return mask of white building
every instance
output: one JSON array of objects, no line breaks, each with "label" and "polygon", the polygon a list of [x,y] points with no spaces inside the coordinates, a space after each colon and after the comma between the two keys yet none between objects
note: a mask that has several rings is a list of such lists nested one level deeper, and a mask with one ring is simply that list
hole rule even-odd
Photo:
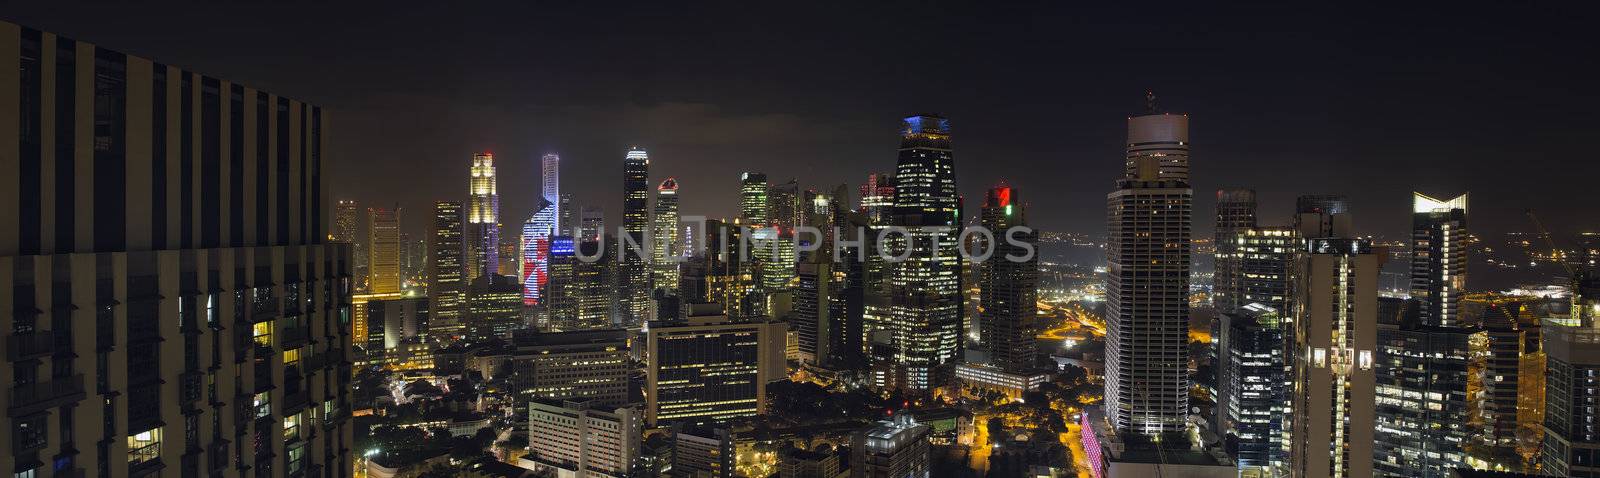
[{"label": "white building", "polygon": [[637,410],[625,407],[607,411],[590,409],[587,402],[536,400],[529,405],[529,455],[519,464],[535,471],[553,471],[558,478],[624,477],[640,454],[642,427],[642,420]]}]

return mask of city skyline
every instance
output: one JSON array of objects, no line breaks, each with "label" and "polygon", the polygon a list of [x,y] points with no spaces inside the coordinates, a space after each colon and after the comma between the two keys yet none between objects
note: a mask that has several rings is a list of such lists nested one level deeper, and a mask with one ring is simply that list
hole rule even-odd
[{"label": "city skyline", "polygon": [[[1592,132],[1570,108],[1600,107],[1600,95],[1573,94],[1586,65],[1548,71],[1570,57],[1566,16],[1527,28],[1553,11],[1331,11],[1195,5],[973,7],[926,5],[695,11],[651,5],[591,12],[587,6],[359,10],[341,6],[291,18],[270,7],[195,6],[167,31],[164,7],[105,7],[55,25],[47,8],[0,18],[1,105],[0,215],[0,373],[0,464],[19,478],[216,476],[221,477],[991,478],[1086,476],[1094,478],[1448,478],[1476,476],[1600,476],[1595,377],[1600,377],[1600,233],[1587,180],[1600,170],[1579,155]],[[175,32],[190,40],[168,54],[140,49]]]},{"label": "city skyline", "polygon": [[[1307,12],[1154,9],[1141,20],[1141,36],[1118,48],[1087,41],[1134,25],[1090,21],[1117,11],[1087,11],[1080,16],[1029,6],[1012,12],[916,12],[911,16],[951,30],[947,36],[930,39],[951,77],[918,85],[903,80],[929,69],[893,55],[906,25],[872,30],[896,11],[862,8],[830,19],[839,40],[803,30],[821,12],[799,11],[780,18],[754,13],[718,13],[697,21],[647,7],[620,12],[606,22],[636,27],[637,36],[694,30],[637,51],[621,50],[581,11],[541,10],[542,16],[503,15],[532,27],[506,28],[469,10],[443,15],[432,45],[419,45],[386,12],[350,30],[318,27],[359,13],[336,8],[318,19],[283,17],[278,25],[317,33],[289,42],[262,42],[251,30],[207,30],[200,33],[219,40],[197,45],[157,8],[98,8],[69,19],[46,8],[16,6],[9,18],[135,52],[158,53],[176,63],[260,82],[260,86],[329,104],[344,130],[332,138],[333,179],[352,180],[380,160],[390,172],[426,171],[428,182],[358,181],[334,199],[398,201],[403,209],[426,210],[437,200],[454,200],[466,178],[454,160],[483,149],[497,153],[505,211],[501,221],[532,215],[538,195],[539,158],[553,152],[567,159],[566,189],[576,191],[575,204],[603,206],[610,223],[621,220],[621,200],[604,192],[621,170],[614,158],[635,143],[652,151],[651,185],[672,175],[685,186],[681,209],[686,214],[733,217],[737,175],[703,174],[733,160],[768,174],[776,182],[797,178],[804,187],[858,182],[862,173],[887,169],[890,127],[908,112],[937,111],[964,132],[956,147],[988,167],[965,168],[957,174],[967,198],[1003,179],[1024,190],[1057,192],[1031,196],[1035,225],[1043,230],[1090,233],[1098,230],[1100,212],[1094,203],[1118,167],[1118,118],[1141,113],[1145,92],[1154,90],[1159,106],[1193,116],[1196,140],[1204,144],[1194,181],[1197,212],[1213,208],[1209,191],[1246,186],[1260,191],[1262,225],[1287,225],[1292,197],[1306,193],[1351,194],[1352,208],[1364,218],[1357,232],[1400,241],[1408,232],[1409,216],[1391,208],[1415,191],[1437,195],[1473,192],[1476,233],[1531,231],[1521,212],[1535,208],[1555,232],[1592,231],[1594,221],[1576,206],[1592,163],[1567,164],[1584,131],[1577,115],[1600,106],[1600,100],[1577,92],[1585,75],[1564,61],[1564,21],[1547,13],[1509,12],[1493,22],[1447,11],[1451,21],[1406,22],[1425,12],[1401,11],[1362,17],[1361,11]],[[335,79],[368,71],[388,73],[373,89],[285,74],[237,59],[271,55],[293,66],[328,68]],[[795,54],[798,47],[775,46],[780,34],[798,35],[801,44],[858,42],[860,51],[805,58],[821,62],[816,68],[757,55],[764,46]],[[507,44],[449,60],[445,67],[417,71],[418,55],[482,40]],[[993,38],[980,37],[956,18],[1021,26]],[[531,57],[509,56],[509,46],[553,44],[559,38],[578,47],[567,53],[536,47]],[[1376,34],[1362,37],[1336,30],[1341,18],[1360,18]],[[1120,72],[1138,60],[1172,64],[1171,73]],[[1289,164],[1308,179],[1283,181],[1267,165]],[[202,7],[193,16],[227,18],[243,7]],[[1189,14],[1208,20],[1218,31],[1197,33],[1183,22]],[[304,54],[323,44],[348,45],[349,55]],[[1549,184],[1548,194],[1523,195],[1504,185]],[[662,62],[652,54],[690,51],[682,66]],[[1023,45],[992,58],[970,55],[1010,44]],[[735,34],[756,34],[753,45],[723,45]],[[725,80],[727,71],[751,75],[754,82]],[[945,88],[977,89],[970,95],[943,95]],[[462,75],[481,66],[504,75]],[[759,24],[772,33],[721,25]],[[1295,21],[1323,12],[1328,19],[1307,23]],[[425,231],[416,223],[404,225],[415,238]],[[1575,167],[1574,174],[1547,175],[1543,172]],[[1518,91],[1512,95],[1477,95],[1478,91]],[[1209,224],[1197,224],[1196,234],[1210,236]],[[403,112],[385,104],[405,99]]]}]

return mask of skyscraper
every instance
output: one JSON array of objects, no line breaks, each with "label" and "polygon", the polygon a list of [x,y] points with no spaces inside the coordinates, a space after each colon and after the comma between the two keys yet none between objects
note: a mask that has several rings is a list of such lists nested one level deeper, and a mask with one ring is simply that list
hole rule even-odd
[{"label": "skyscraper", "polygon": [[266,467],[287,475],[334,476],[351,468],[349,365],[336,357],[351,357],[349,328],[336,325],[351,299],[351,243],[329,243],[328,115],[318,106],[39,30],[0,21],[0,127],[0,298],[4,356],[0,358],[0,443],[0,469],[13,476],[201,476],[211,471]]},{"label": "skyscraper", "polygon": [[1600,437],[1593,425],[1600,418],[1600,412],[1592,405],[1600,400],[1600,388],[1593,386],[1594,377],[1600,376],[1600,330],[1585,326],[1568,326],[1545,320],[1542,326],[1543,332],[1542,346],[1547,358],[1544,398],[1543,440],[1540,460],[1543,474],[1550,476],[1582,476],[1600,473],[1600,464],[1592,460],[1593,454],[1600,450]]},{"label": "skyscraper", "polygon": [[330,241],[337,242],[354,243],[356,240],[358,207],[355,200],[339,200],[336,205],[333,226],[329,236]]},{"label": "skyscraper", "polygon": [[499,253],[500,240],[499,231],[499,203],[493,154],[485,152],[473,155],[469,188],[469,200],[467,206],[466,241],[467,251],[467,277],[469,281],[484,275],[498,275],[500,260]]},{"label": "skyscraper", "polygon": [[580,208],[578,224],[574,226],[578,231],[577,241],[582,242],[590,242],[599,241],[602,236],[606,234],[604,223],[604,214],[602,208],[591,206],[584,206]]},{"label": "skyscraper", "polygon": [[1403,476],[1429,478],[1448,478],[1456,468],[1467,467],[1466,443],[1476,437],[1476,428],[1469,421],[1469,401],[1478,401],[1478,397],[1470,397],[1472,343],[1486,341],[1483,332],[1464,328],[1431,326],[1418,324],[1378,324],[1376,375],[1377,419],[1374,470],[1382,476]]},{"label": "skyscraper", "polygon": [[740,175],[741,186],[740,193],[740,214],[744,224],[754,227],[766,226],[769,222],[768,213],[768,197],[769,189],[767,175],[756,172],[745,172]]},{"label": "skyscraper", "polygon": [[1255,191],[1248,189],[1225,189],[1217,191],[1217,209],[1214,232],[1215,266],[1212,297],[1214,306],[1221,313],[1231,312],[1247,304],[1243,302],[1240,281],[1243,277],[1239,270],[1241,258],[1239,254],[1236,233],[1257,226]]},{"label": "skyscraper", "polygon": [[[907,228],[908,234],[891,236],[895,242],[889,246],[894,253],[907,259],[890,265],[891,299],[886,326],[891,330],[899,368],[909,389],[928,389],[932,384],[931,369],[959,356],[964,311],[961,290],[961,264],[955,230],[960,226],[960,203],[956,185],[949,124],[947,118],[919,115],[904,118],[898,155],[892,224]],[[943,232],[935,232],[931,228],[950,228]]]},{"label": "skyscraper", "polygon": [[1376,421],[1375,356],[1377,337],[1377,281],[1384,254],[1365,240],[1352,238],[1348,214],[1326,214],[1324,210],[1300,214],[1300,235],[1307,238],[1306,247],[1297,260],[1292,344],[1288,348],[1292,370],[1290,429],[1290,476],[1298,478],[1348,477],[1374,477],[1374,449]]},{"label": "skyscraper", "polygon": [[[648,179],[649,157],[643,148],[634,147],[627,154],[624,161],[623,188],[624,195],[622,232],[626,237],[620,237],[623,253],[617,259],[620,267],[617,275],[618,313],[618,322],[624,326],[637,327],[645,321],[653,308],[649,299],[649,271],[647,261],[648,250],[644,250],[646,230],[649,226],[649,194]],[[641,250],[631,249],[636,244]]]},{"label": "skyscraper", "polygon": [[369,278],[368,283],[368,291],[375,294],[396,293],[401,291],[401,273],[400,213],[397,208],[369,208],[368,229]]},{"label": "skyscraper", "polygon": [[1457,326],[1459,321],[1459,301],[1466,291],[1467,271],[1467,195],[1463,194],[1449,200],[1440,200],[1418,193],[1413,194],[1413,229],[1411,245],[1411,296],[1421,302],[1421,316],[1424,324],[1448,327]]},{"label": "skyscraper", "polygon": [[1285,464],[1281,440],[1284,430],[1283,414],[1288,397],[1284,371],[1287,363],[1284,347],[1283,322],[1278,310],[1259,303],[1252,303],[1232,311],[1219,313],[1217,320],[1221,323],[1218,335],[1218,409],[1221,416],[1219,434],[1226,434],[1237,443],[1237,462],[1244,476],[1273,476],[1272,472]]},{"label": "skyscraper", "polygon": [[667,178],[657,187],[657,195],[652,224],[652,277],[653,289],[666,295],[676,296],[678,287],[678,267],[681,257],[680,229],[678,211],[678,182],[673,178]]},{"label": "skyscraper", "polygon": [[433,222],[429,236],[428,275],[431,319],[429,335],[436,340],[444,342],[461,337],[464,332],[462,320],[465,314],[466,268],[464,257],[466,253],[463,241],[464,219],[462,202],[453,201],[439,201],[434,204]]},{"label": "skyscraper", "polygon": [[558,229],[561,215],[560,206],[561,196],[559,190],[559,156],[554,153],[543,155],[542,162],[543,188],[541,192],[540,204],[533,216],[524,223],[520,245],[520,255],[522,266],[519,271],[523,289],[524,305],[537,305],[542,303],[541,295],[549,279],[550,238],[559,233]]},{"label": "skyscraper", "polygon": [[[992,255],[980,264],[979,279],[981,316],[980,323],[982,342],[988,349],[992,364],[1008,372],[1017,373],[1033,372],[1038,357],[1036,316],[1037,312],[1038,257],[1007,238],[1031,244],[1036,241],[1036,234],[1030,230],[1023,232],[1021,228],[1027,227],[1026,207],[1020,200],[1015,188],[1003,185],[989,190],[981,214],[981,225],[994,234]],[[1029,260],[1018,262],[1007,257],[1025,257]],[[1019,228],[1013,236],[1011,228]]]},{"label": "skyscraper", "polygon": [[1128,158],[1138,166],[1117,183],[1117,189],[1108,195],[1107,300],[1106,384],[1105,413],[1116,431],[1151,435],[1184,430],[1188,388],[1186,340],[1189,310],[1190,240],[1192,193],[1187,181],[1187,155],[1178,161],[1148,147],[1154,125],[1188,124],[1186,118],[1175,124],[1174,115],[1151,115],[1129,119]]},{"label": "skyscraper", "polygon": [[867,181],[860,186],[859,212],[864,213],[871,224],[888,224],[891,217],[894,194],[894,176],[884,173],[873,173],[868,176]]}]

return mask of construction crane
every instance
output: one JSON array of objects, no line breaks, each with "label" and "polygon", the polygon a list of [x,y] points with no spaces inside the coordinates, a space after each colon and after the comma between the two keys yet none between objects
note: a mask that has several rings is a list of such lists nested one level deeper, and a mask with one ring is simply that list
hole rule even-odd
[{"label": "construction crane", "polygon": [[[1532,209],[1526,209],[1525,213],[1530,219],[1536,228],[1540,236],[1550,249],[1552,254],[1552,258],[1562,266],[1569,282],[1577,279],[1579,275],[1575,269],[1569,264],[1559,252],[1550,233],[1544,226]],[[1576,293],[1576,288],[1571,292]]]}]

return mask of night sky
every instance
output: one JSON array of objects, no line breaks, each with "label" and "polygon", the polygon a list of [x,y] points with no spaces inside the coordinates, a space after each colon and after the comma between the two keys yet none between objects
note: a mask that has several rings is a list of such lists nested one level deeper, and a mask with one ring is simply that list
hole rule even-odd
[{"label": "night sky", "polygon": [[[790,2],[699,10],[672,3],[588,5],[584,2],[462,9],[444,3],[348,5],[334,3],[141,5],[37,2],[4,5],[2,18],[324,105],[331,117],[333,197],[426,211],[433,200],[465,198],[471,153],[486,149],[496,154],[504,224],[519,224],[531,214],[538,187],[537,157],[549,151],[563,155],[563,186],[580,204],[603,205],[610,227],[620,222],[622,157],[632,144],[650,150],[653,181],[677,176],[685,214],[734,215],[739,171],[752,170],[822,190],[894,167],[900,117],[933,112],[951,118],[959,183],[971,209],[980,204],[983,190],[1002,179],[1019,188],[1037,228],[1103,234],[1106,194],[1121,173],[1125,118],[1142,110],[1145,90],[1154,90],[1164,110],[1190,114],[1197,235],[1209,236],[1215,188],[1252,187],[1261,193],[1263,222],[1285,224],[1296,194],[1348,193],[1360,231],[1398,240],[1407,234],[1411,189],[1446,198],[1470,190],[1473,230],[1492,233],[1529,229],[1521,211],[1534,207],[1556,232],[1599,229],[1595,114],[1600,108],[1594,15],[1536,3],[1506,3],[1494,9],[1466,5],[1345,7],[1231,6],[1051,2],[1034,5],[838,4]],[[426,214],[413,213],[405,229],[422,233]]]}]

